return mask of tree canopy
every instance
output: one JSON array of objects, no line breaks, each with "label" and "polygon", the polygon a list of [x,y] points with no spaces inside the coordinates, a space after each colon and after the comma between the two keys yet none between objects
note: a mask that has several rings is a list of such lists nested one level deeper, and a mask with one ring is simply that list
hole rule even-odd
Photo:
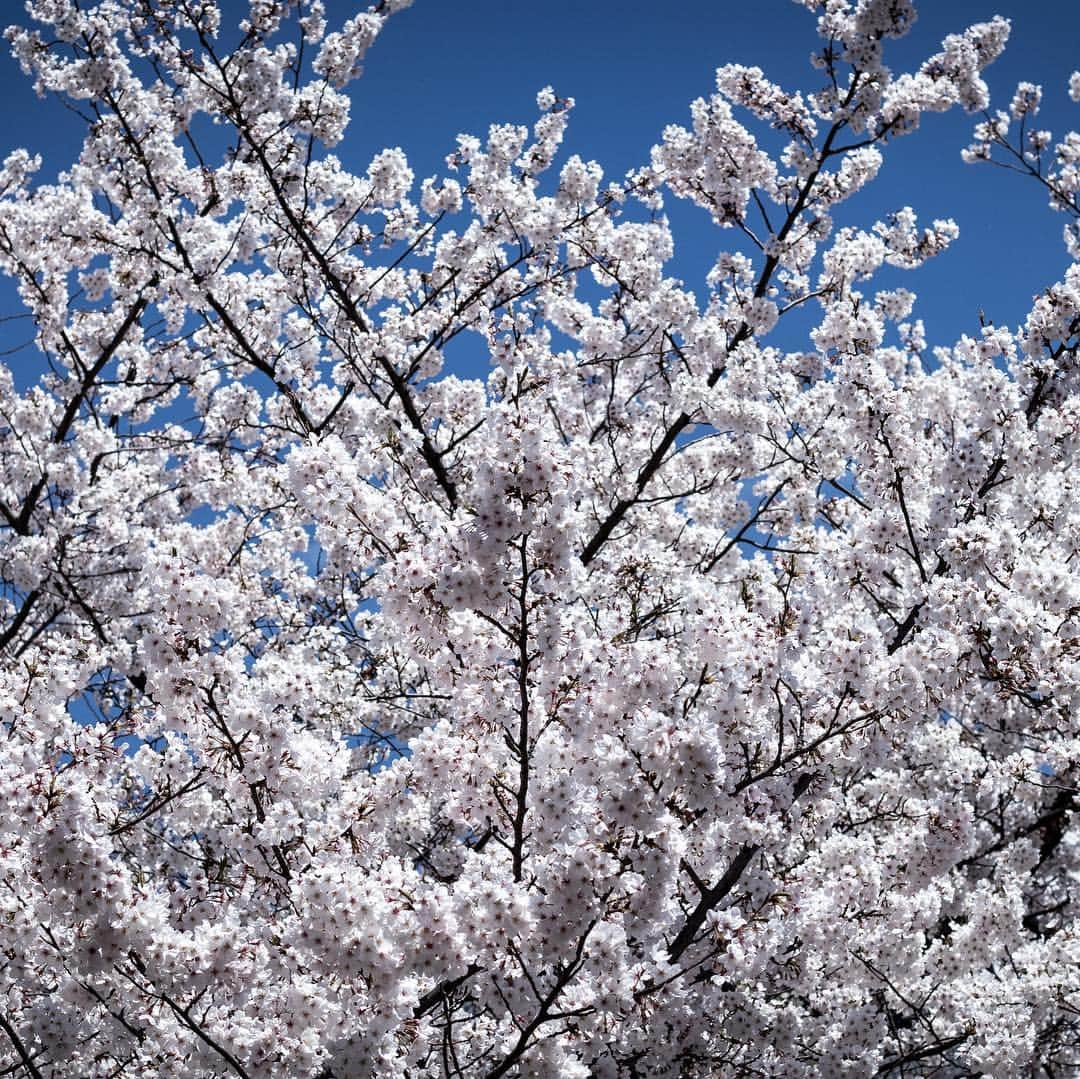
[{"label": "tree canopy", "polygon": [[[0,1069],[21,1076],[544,1077],[1080,1076],[1080,936],[1075,921],[1080,684],[1080,478],[1080,134],[1037,129],[1042,88],[1022,82],[1006,110],[992,106],[982,72],[1004,49],[1010,24],[999,17],[950,36],[914,71],[891,71],[888,48],[915,22],[910,0],[799,0],[816,53],[801,92],[780,87],[759,68],[728,64],[627,177],[560,148],[575,102],[542,88],[531,127],[505,122],[457,139],[442,174],[417,181],[402,150],[384,149],[358,174],[338,157],[364,55],[405,0],[387,0],[330,25],[322,0],[250,0],[237,28],[213,0],[32,0],[7,41],[38,90],[63,97],[86,123],[80,156],[54,184],[36,182],[34,155],[16,151],[0,168],[0,263],[34,320],[38,365],[27,385],[0,363],[0,958]],[[1071,268],[1036,297],[1022,326],[975,324],[959,342],[929,347],[913,290],[880,284],[890,269],[916,270],[958,239],[953,220],[920,223],[916,206],[858,223],[846,205],[929,114],[959,107],[975,115],[967,159],[1023,172],[1062,217]],[[712,218],[719,254],[706,280],[678,280],[665,201],[690,200]],[[455,374],[447,354],[464,345],[488,360],[484,379]],[[783,320],[797,311],[814,327],[794,350]],[[1051,93],[1080,102],[1080,73]]]}]

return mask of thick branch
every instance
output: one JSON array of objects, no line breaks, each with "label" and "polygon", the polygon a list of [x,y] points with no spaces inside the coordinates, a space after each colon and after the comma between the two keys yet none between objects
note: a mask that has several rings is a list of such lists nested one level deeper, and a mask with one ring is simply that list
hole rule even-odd
[{"label": "thick branch", "polygon": [[682,955],[694,941],[704,925],[708,915],[733,889],[752,859],[761,849],[759,844],[745,844],[735,856],[726,871],[716,885],[704,891],[697,905],[688,917],[682,928],[668,947],[668,954],[671,962],[678,962]]},{"label": "thick branch", "polygon": [[552,1014],[552,1010],[558,998],[580,968],[586,941],[594,923],[587,928],[578,941],[574,958],[564,966],[557,969],[555,981],[552,987],[540,1002],[540,1006],[532,1020],[520,1030],[519,1036],[515,1044],[502,1060],[486,1074],[485,1079],[499,1079],[510,1071],[523,1056],[534,1033],[544,1024],[560,1017]]},{"label": "thick branch", "polygon": [[31,1055],[25,1046],[14,1027],[3,1012],[0,1012],[0,1025],[4,1030],[18,1054],[22,1065],[33,1079],[43,1079],[42,1074],[36,1066]]},{"label": "thick branch", "polygon": [[925,1044],[917,1047],[902,1055],[884,1063],[874,1075],[883,1076],[894,1070],[912,1062],[934,1056],[941,1055],[959,1046],[968,1038],[968,1034],[961,1034],[930,1044]]},{"label": "thick branch", "polygon": [[[635,485],[635,494],[629,499],[619,499],[600,524],[591,540],[586,544],[580,557],[584,565],[589,565],[628,512],[638,501],[640,495],[654,475],[658,472],[675,441],[691,422],[691,414],[682,412],[667,429],[648,459],[639,471]],[[805,208],[811,192],[825,162],[833,153],[833,142],[847,121],[838,121],[831,128],[823,144],[816,166],[803,185],[777,236],[779,243],[786,238]],[[754,289],[754,297],[760,299],[767,294],[774,273],[779,264],[778,256],[770,255],[765,262]],[[732,337],[726,350],[728,355],[753,335],[748,323],[743,322]],[[725,366],[716,366],[705,381],[709,388],[714,387],[725,371]],[[846,98],[851,99],[859,82],[855,77]]]}]

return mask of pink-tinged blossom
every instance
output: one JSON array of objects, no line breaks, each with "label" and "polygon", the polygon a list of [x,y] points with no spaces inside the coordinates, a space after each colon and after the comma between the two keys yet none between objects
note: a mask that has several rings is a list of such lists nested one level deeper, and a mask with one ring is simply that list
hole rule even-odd
[{"label": "pink-tinged blossom", "polygon": [[[784,90],[759,68],[728,63],[637,170],[605,181],[602,163],[563,150],[574,101],[543,87],[533,116],[505,117],[447,147],[446,174],[416,180],[402,150],[383,149],[358,173],[330,149],[348,138],[350,84],[387,19],[408,2],[383,0],[346,18],[322,1],[248,0],[235,36],[214,0],[28,0],[28,27],[6,33],[26,76],[93,117],[77,159],[55,184],[37,183],[38,158],[17,150],[0,166],[0,263],[33,320],[41,371],[21,383],[0,363],[0,869],[0,1071],[34,1076],[499,1077],[983,1075],[1072,1074],[1080,1035],[1075,914],[1080,628],[1078,455],[1080,451],[1080,134],[1034,128],[1041,90],[1022,82],[1007,108],[992,109],[982,72],[1004,47],[1009,24],[999,17],[954,35],[916,71],[893,71],[892,43],[916,23],[910,0],[803,0],[821,35],[808,90]],[[966,156],[1031,173],[1063,219],[1072,265],[1041,289],[1016,327],[977,319],[957,341],[932,344],[919,313],[918,268],[960,240],[951,218],[920,225],[915,206],[859,223],[853,201],[926,114],[958,106],[980,112]],[[662,213],[665,198],[693,201],[723,230],[703,281],[673,275],[679,229]],[[470,379],[445,369],[458,347],[488,362]],[[227,131],[216,156],[199,132]]]}]

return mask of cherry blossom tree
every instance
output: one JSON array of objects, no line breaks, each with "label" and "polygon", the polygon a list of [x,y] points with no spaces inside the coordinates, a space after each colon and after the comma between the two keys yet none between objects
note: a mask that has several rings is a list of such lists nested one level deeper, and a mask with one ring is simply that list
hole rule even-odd
[{"label": "cherry blossom tree", "polygon": [[[886,50],[916,19],[910,0],[802,0],[820,35],[806,93],[783,90],[756,67],[726,66],[640,168],[620,180],[559,149],[574,102],[542,89],[533,128],[504,123],[458,140],[442,174],[417,183],[401,150],[385,149],[358,175],[335,154],[349,120],[348,89],[385,21],[410,0],[386,0],[330,26],[321,0],[250,0],[240,28],[224,25],[216,0],[32,0],[9,45],[38,90],[64,97],[87,121],[81,155],[55,183],[36,183],[37,157],[14,152],[0,171],[0,263],[36,323],[37,371],[27,387],[0,365],[1,1067],[5,1075],[211,1077],[1080,1076],[1080,939],[1073,900],[1080,871],[1080,590],[1074,562],[1080,542],[1080,136],[1035,129],[1042,90],[1023,82],[1007,111],[992,111],[982,71],[1005,47],[1009,24],[999,17],[950,36],[916,71],[892,73]],[[1061,214],[1072,264],[1016,328],[978,324],[955,345],[928,350],[912,291],[871,284],[883,267],[915,269],[957,239],[957,225],[899,206],[884,220],[852,224],[845,205],[928,114],[959,106],[977,116],[969,157],[1031,174]],[[725,252],[694,290],[674,277],[664,199],[689,199],[710,214]],[[491,359],[486,380],[445,373],[445,351],[460,338]],[[790,311],[816,312],[814,329],[795,352],[781,322]]]}]

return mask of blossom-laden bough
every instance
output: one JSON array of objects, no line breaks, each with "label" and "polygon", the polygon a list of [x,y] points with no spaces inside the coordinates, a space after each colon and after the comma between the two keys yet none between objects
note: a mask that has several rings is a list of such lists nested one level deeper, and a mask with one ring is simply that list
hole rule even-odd
[{"label": "blossom-laden bough", "polygon": [[[36,158],[13,153],[0,173],[0,263],[35,320],[38,367],[29,381],[0,366],[0,780],[4,801],[0,840],[0,1051],[4,1073],[31,1076],[941,1076],[1080,1075],[1080,942],[1076,922],[1080,587],[1077,583],[1080,263],[1037,298],[1022,328],[985,325],[929,358],[912,291],[869,287],[882,267],[916,268],[958,237],[951,220],[921,225],[911,207],[858,227],[846,206],[927,112],[982,111],[968,156],[1032,173],[1064,216],[1076,259],[1080,137],[1030,130],[1042,92],[1022,83],[1009,112],[991,113],[982,71],[1004,48],[1009,25],[999,17],[952,36],[915,72],[890,74],[882,54],[915,20],[908,0],[806,0],[821,38],[811,93],[788,93],[755,67],[725,66],[685,127],[669,126],[647,164],[618,182],[559,147],[574,103],[543,89],[534,126],[494,125],[485,139],[461,136],[445,172],[418,185],[401,150],[385,149],[358,175],[337,157],[363,55],[404,0],[387,0],[328,28],[322,0],[252,0],[240,29],[224,27],[214,0],[29,0],[28,26],[7,31],[24,72],[86,118],[82,153],[55,184],[35,184]],[[669,274],[674,242],[661,203],[669,195],[699,204],[732,241],[696,293]],[[486,381],[444,371],[450,348],[491,357]],[[800,352],[782,344],[787,312],[820,312]],[[767,125],[788,144],[774,156],[753,133]]]}]

